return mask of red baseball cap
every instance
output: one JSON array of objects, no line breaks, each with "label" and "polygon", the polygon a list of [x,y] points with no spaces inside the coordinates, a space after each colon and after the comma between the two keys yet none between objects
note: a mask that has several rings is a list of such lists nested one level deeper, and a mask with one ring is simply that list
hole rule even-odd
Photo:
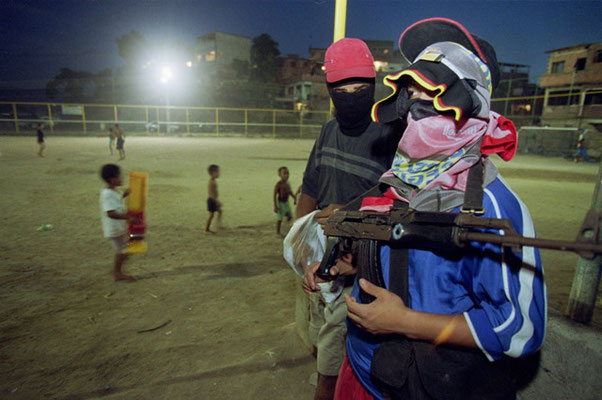
[{"label": "red baseball cap", "polygon": [[343,38],[330,45],[326,51],[324,62],[324,71],[326,75],[326,82],[331,83],[350,78],[375,78],[374,59],[366,43],[359,39],[349,38]]}]

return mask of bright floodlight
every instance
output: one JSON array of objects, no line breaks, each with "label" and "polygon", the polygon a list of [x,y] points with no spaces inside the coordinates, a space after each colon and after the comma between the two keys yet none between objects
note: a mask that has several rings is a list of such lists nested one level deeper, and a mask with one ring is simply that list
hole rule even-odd
[{"label": "bright floodlight", "polygon": [[160,78],[161,83],[165,83],[169,82],[172,78],[173,77],[173,73],[170,67],[169,67],[166,66],[161,69],[161,73]]}]

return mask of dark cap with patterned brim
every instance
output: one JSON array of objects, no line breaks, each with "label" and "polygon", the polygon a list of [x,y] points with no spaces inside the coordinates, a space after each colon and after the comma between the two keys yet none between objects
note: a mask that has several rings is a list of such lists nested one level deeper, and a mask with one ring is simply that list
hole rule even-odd
[{"label": "dark cap with patterned brim", "polygon": [[412,64],[407,68],[395,74],[391,74],[385,77],[384,84],[392,89],[391,95],[375,104],[372,111],[372,120],[385,123],[404,117],[401,105],[405,100],[399,95],[411,80],[422,87],[435,93],[433,104],[439,112],[452,114],[456,120],[468,117],[488,118],[490,109],[490,96],[499,81],[499,72],[495,52],[490,44],[472,35],[456,21],[440,18],[433,18],[415,23],[403,32],[400,38],[400,51]]},{"label": "dark cap with patterned brim", "polygon": [[398,42],[401,53],[411,62],[427,47],[432,44],[440,42],[452,42],[460,44],[480,58],[488,67],[491,73],[492,85],[494,91],[500,81],[500,73],[495,51],[493,47],[490,43],[476,35],[470,33],[466,28],[456,21],[445,18],[436,17],[419,21],[413,24],[409,27],[401,34]]}]

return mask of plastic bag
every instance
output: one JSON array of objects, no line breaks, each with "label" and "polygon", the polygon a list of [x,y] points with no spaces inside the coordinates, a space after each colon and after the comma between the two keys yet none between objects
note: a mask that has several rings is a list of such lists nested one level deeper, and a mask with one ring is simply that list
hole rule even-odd
[{"label": "plastic bag", "polygon": [[[320,262],[323,257],[326,245],[326,237],[323,232],[322,228],[314,217],[319,211],[319,209],[296,220],[283,241],[283,256],[289,265],[300,277],[304,277],[306,267],[313,262]],[[328,304],[339,296],[343,289],[344,276],[333,281],[319,284],[323,298]]]},{"label": "plastic bag", "polygon": [[321,261],[323,256],[326,242],[326,238],[320,225],[314,217],[318,210],[315,211],[300,218],[293,224],[283,242],[283,254],[284,258],[291,267],[300,277],[304,277],[305,268],[311,263],[315,261]]}]

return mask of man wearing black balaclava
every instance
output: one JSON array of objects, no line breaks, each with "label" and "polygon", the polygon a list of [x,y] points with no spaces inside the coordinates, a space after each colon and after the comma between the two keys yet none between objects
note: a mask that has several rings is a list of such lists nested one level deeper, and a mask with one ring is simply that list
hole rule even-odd
[{"label": "man wearing black balaclava", "polygon": [[[302,192],[296,210],[296,217],[299,218],[317,209],[323,210],[325,215],[376,185],[380,176],[390,168],[394,153],[394,148],[400,137],[395,138],[391,127],[372,122],[371,109],[374,102],[375,74],[373,58],[366,44],[358,39],[345,38],[334,43],[326,51],[324,65],[328,90],[335,109],[335,118],[324,125],[308,160],[303,180]],[[317,351],[317,362],[318,378],[315,399],[332,399],[338,373],[345,355],[346,305],[342,294],[328,303],[320,293],[310,295],[310,320],[309,337]],[[304,281],[304,288],[308,295],[314,282],[313,272],[307,271]],[[344,279],[333,284],[344,286],[342,293],[349,293],[353,282]]]}]

